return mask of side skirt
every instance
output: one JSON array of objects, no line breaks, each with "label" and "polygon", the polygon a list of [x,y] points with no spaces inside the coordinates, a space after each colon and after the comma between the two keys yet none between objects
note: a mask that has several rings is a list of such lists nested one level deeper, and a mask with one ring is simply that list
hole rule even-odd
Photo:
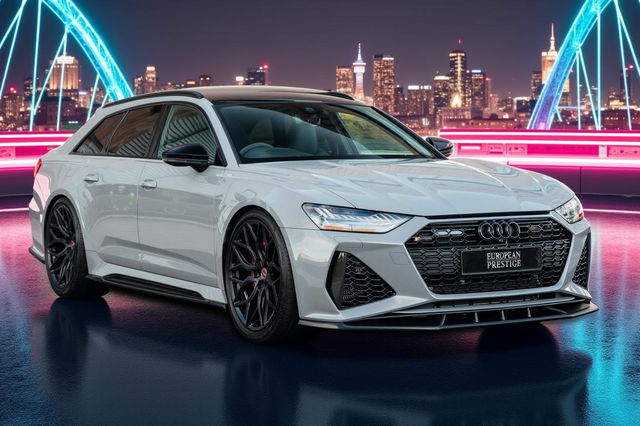
[{"label": "side skirt", "polygon": [[224,303],[217,302],[205,299],[201,294],[195,291],[133,277],[117,274],[113,274],[102,277],[95,275],[87,275],[89,279],[103,283],[110,286],[118,287],[153,294],[184,300],[211,305],[219,307],[225,307]]}]

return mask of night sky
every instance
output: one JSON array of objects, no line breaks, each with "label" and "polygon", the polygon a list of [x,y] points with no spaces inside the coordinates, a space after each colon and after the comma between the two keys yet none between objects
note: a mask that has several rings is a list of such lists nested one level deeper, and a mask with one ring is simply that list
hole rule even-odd
[{"label": "night sky", "polygon": [[[397,61],[397,84],[430,84],[436,71],[447,73],[449,51],[456,48],[459,38],[468,54],[470,68],[482,68],[493,80],[493,89],[500,94],[528,95],[530,71],[540,68],[540,51],[548,48],[549,25],[555,21],[558,39],[566,32],[581,3],[577,0],[489,0],[479,1],[457,0],[313,0],[244,1],[160,0],[75,0],[107,43],[127,78],[143,73],[145,66],[151,63],[158,67],[161,83],[195,78],[202,73],[213,74],[215,84],[231,84],[235,75],[245,74],[247,66],[270,63],[272,84],[326,88],[334,88],[335,66],[354,62],[357,42],[362,42],[367,67],[366,90],[371,91],[371,56],[377,53],[393,54]],[[23,24],[9,83],[19,86],[32,67],[34,4]],[[41,50],[51,57],[63,29],[48,11],[44,21],[46,38]],[[5,29],[18,4],[18,0],[5,0],[0,5],[0,27]],[[93,80],[90,67],[75,45],[71,43],[70,52],[80,57],[84,65],[85,80]],[[7,51],[6,45],[0,54],[0,65],[4,65]],[[609,78],[612,85],[617,83],[614,71]],[[638,28],[631,19],[630,27]]]}]

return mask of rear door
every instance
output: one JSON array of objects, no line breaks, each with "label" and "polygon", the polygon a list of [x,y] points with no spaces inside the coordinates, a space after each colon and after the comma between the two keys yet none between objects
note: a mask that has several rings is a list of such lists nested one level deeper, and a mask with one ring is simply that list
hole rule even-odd
[{"label": "rear door", "polygon": [[112,134],[102,155],[89,157],[83,183],[86,187],[91,225],[87,232],[93,243],[92,246],[101,260],[107,263],[132,268],[139,268],[141,255],[138,237],[137,215],[138,205],[138,190],[145,157],[147,158],[162,111],[162,105],[152,105],[129,110],[120,116],[119,125]]},{"label": "rear door", "polygon": [[[224,182],[224,167],[218,165],[221,153],[212,127],[206,114],[196,106],[187,103],[168,105],[167,118],[159,138],[158,145],[153,154],[154,160],[148,160],[142,173],[139,200],[138,226],[142,253],[142,269],[148,272],[200,284],[217,286],[217,272],[215,262],[215,235],[223,196]],[[162,152],[172,148],[189,144],[198,144],[204,147],[209,154],[211,166],[201,174],[189,167],[173,167],[161,161]]]}]

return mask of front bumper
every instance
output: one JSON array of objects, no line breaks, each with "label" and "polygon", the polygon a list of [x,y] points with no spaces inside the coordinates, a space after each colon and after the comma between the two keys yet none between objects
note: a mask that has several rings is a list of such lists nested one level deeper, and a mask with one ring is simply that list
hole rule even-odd
[{"label": "front bumper", "polygon": [[[295,279],[300,321],[304,325],[333,328],[382,329],[438,329],[533,321],[542,321],[576,317],[597,310],[586,287],[572,281],[590,233],[589,223],[585,220],[569,225],[555,211],[546,214],[476,217],[472,220],[531,219],[553,219],[569,232],[571,243],[563,268],[555,284],[542,287],[500,291],[467,292],[456,294],[441,294],[433,292],[425,282],[404,243],[427,225],[468,221],[469,218],[431,220],[417,216],[391,232],[384,234],[357,234],[286,228],[284,233],[292,259],[292,267]],[[392,297],[340,310],[331,298],[327,286],[332,260],[336,252],[347,252],[360,260],[391,286],[395,293]]]}]

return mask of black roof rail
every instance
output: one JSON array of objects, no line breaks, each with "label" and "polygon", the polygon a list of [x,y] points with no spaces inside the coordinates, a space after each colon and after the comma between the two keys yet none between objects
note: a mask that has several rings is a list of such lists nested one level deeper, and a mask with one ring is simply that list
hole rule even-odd
[{"label": "black roof rail", "polygon": [[330,96],[338,97],[351,100],[355,100],[356,99],[347,94],[341,92],[333,91],[329,91],[321,93],[322,94]]},{"label": "black roof rail", "polygon": [[139,95],[119,100],[105,105],[103,108],[107,108],[113,106],[121,105],[122,104],[139,100],[150,99],[158,97],[175,96],[184,96],[199,99],[205,98],[203,94],[197,91],[187,90],[169,90],[167,91],[153,92],[151,93]]}]

